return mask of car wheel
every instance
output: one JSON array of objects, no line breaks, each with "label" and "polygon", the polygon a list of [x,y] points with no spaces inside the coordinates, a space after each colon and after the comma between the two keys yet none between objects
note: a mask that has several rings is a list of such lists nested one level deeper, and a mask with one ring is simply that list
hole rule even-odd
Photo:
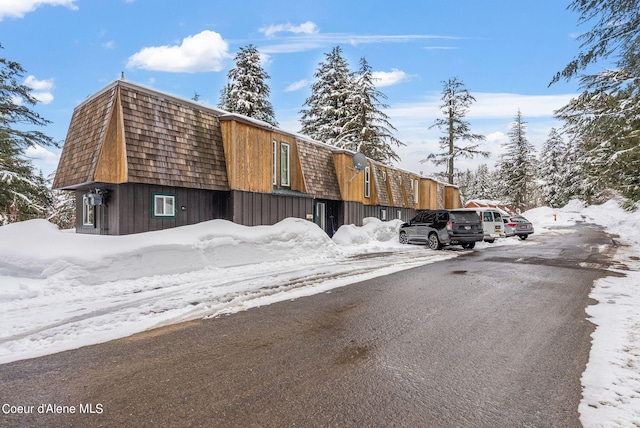
[{"label": "car wheel", "polygon": [[399,242],[402,244],[408,244],[408,238],[406,232],[402,231],[399,236]]},{"label": "car wheel", "polygon": [[439,250],[441,247],[440,241],[435,233],[431,233],[428,237],[428,245],[430,249],[435,250]]},{"label": "car wheel", "polygon": [[519,237],[521,240],[525,240],[527,239],[528,235],[519,235]]},{"label": "car wheel", "polygon": [[468,243],[462,244],[462,247],[466,249],[473,249],[475,246],[475,242],[470,242],[472,243]]},{"label": "car wheel", "polygon": [[489,240],[485,240],[485,242],[492,243],[496,242],[495,241],[495,239],[491,239]]}]

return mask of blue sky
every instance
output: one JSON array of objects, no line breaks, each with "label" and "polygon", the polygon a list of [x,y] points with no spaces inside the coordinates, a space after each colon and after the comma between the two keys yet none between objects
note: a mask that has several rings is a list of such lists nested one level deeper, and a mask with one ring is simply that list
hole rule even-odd
[{"label": "blue sky", "polygon": [[[378,89],[387,96],[388,114],[404,147],[395,149],[402,159],[396,166],[428,175],[443,168],[419,161],[438,150],[439,130],[429,128],[438,116],[443,81],[457,76],[476,99],[467,117],[473,132],[487,136],[483,149],[493,153],[489,159],[457,161],[457,169],[475,168],[481,163],[495,164],[510,125],[519,108],[528,127],[527,138],[540,149],[552,127],[561,125],[553,119],[553,111],[566,104],[579,90],[577,82],[561,82],[547,87],[553,75],[567,64],[580,49],[575,36],[586,29],[577,25],[578,15],[566,10],[569,0],[530,0],[386,1],[312,0],[286,1],[138,0],[0,0],[0,56],[21,64],[26,71],[25,80],[40,101],[35,110],[54,124],[39,129],[59,142],[64,140],[74,108],[81,102],[124,74],[126,80],[189,99],[198,93],[202,103],[216,105],[238,47],[254,44],[264,56],[263,66],[270,76],[271,100],[281,129],[299,132],[299,112],[307,98],[319,63],[334,46],[340,45],[353,71],[364,55],[378,77]],[[29,154],[46,175],[55,169],[61,150],[29,150]]]}]

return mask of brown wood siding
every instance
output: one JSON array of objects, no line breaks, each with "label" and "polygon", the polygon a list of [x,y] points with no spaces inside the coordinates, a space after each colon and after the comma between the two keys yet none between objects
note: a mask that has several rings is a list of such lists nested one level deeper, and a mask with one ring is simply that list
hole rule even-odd
[{"label": "brown wood siding", "polygon": [[[127,181],[127,173],[126,150],[123,132],[123,123],[121,106],[118,95],[115,96],[115,102],[110,110],[108,124],[102,145],[93,180],[98,182],[115,183],[123,183]],[[119,93],[119,87],[115,90]]]},{"label": "brown wood siding", "polygon": [[437,192],[436,205],[436,209],[444,209],[446,208],[445,203],[445,185],[442,183],[437,183]]},{"label": "brown wood siding", "polygon": [[[301,165],[300,154],[296,140],[290,136],[277,133],[271,133],[271,141],[275,140],[278,144],[277,160],[278,164],[277,167],[278,179],[275,187],[281,189],[287,189],[303,193],[308,193],[306,188]],[[290,186],[282,186],[280,180],[280,148],[282,143],[288,144],[290,148]]]},{"label": "brown wood siding", "polygon": [[430,209],[436,209],[436,199],[437,181],[427,178],[421,178],[419,182],[420,187],[419,202],[418,206],[416,208],[421,210]]},{"label": "brown wood siding", "polygon": [[462,204],[460,196],[459,188],[452,186],[445,186],[445,207],[449,209],[460,208],[462,207]]},{"label": "brown wood siding", "polygon": [[310,142],[298,141],[297,145],[303,177],[307,193],[311,194],[317,198],[332,200],[341,200],[340,187],[334,163],[334,157],[331,150],[328,146],[322,146]]},{"label": "brown wood siding", "polygon": [[222,120],[221,124],[230,189],[258,192],[271,192],[273,188],[272,183],[272,144],[271,133],[267,130],[233,120]]},{"label": "brown wood siding", "polygon": [[333,154],[335,167],[341,194],[343,196],[343,200],[363,203],[364,199],[364,171],[355,171],[352,166],[353,165],[352,156],[350,153],[340,152],[334,152]]},{"label": "brown wood siding", "polygon": [[53,188],[58,189],[65,188],[70,189],[93,181],[94,169],[97,161],[106,127],[108,122],[110,111],[115,99],[115,88],[111,88],[96,96],[86,103],[79,106],[74,110],[65,141],[53,184]]},{"label": "brown wood siding", "polygon": [[288,217],[301,218],[305,219],[309,213],[310,216],[313,212],[313,198],[267,194],[239,191],[232,191],[233,222],[247,226],[268,225],[274,224]]},{"label": "brown wood siding", "polygon": [[225,158],[219,121],[215,114],[192,104],[185,103],[126,85],[121,82],[121,97],[125,139],[127,152],[128,182],[175,187],[185,187],[210,190],[228,190]]}]

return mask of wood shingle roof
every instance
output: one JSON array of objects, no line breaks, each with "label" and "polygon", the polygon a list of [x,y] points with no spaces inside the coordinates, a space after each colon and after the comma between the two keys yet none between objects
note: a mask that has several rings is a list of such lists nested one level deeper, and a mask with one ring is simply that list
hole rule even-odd
[{"label": "wood shingle roof", "polygon": [[[73,188],[98,181],[140,183],[213,190],[229,190],[220,124],[218,118],[219,112],[137,86],[119,80],[75,109],[54,182],[54,188]],[[122,174],[105,179],[109,174],[103,171],[122,170]],[[116,147],[124,147],[125,156],[118,156]],[[118,129],[112,132],[106,132],[113,127]]]},{"label": "wood shingle roof", "polygon": [[310,142],[301,140],[297,140],[301,166],[307,192],[317,198],[336,200],[341,200],[339,184],[334,163],[333,154],[331,148]]}]

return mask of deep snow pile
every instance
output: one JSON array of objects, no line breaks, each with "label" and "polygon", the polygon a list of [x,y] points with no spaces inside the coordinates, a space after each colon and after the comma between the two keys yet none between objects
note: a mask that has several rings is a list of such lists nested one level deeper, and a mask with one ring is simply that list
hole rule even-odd
[{"label": "deep snow pile", "polygon": [[[302,219],[288,218],[272,226],[245,227],[220,219],[195,225],[162,231],[123,236],[101,236],[77,234],[72,231],[61,231],[46,221],[36,220],[0,227],[0,350],[0,363],[27,358],[118,338],[158,326],[190,319],[214,316],[315,293],[455,255],[426,254],[423,247],[399,245],[397,238],[398,221],[388,223],[368,218],[363,228],[347,227],[337,233],[340,246],[313,223]],[[361,253],[395,250],[388,260],[380,258],[357,258]]]}]

